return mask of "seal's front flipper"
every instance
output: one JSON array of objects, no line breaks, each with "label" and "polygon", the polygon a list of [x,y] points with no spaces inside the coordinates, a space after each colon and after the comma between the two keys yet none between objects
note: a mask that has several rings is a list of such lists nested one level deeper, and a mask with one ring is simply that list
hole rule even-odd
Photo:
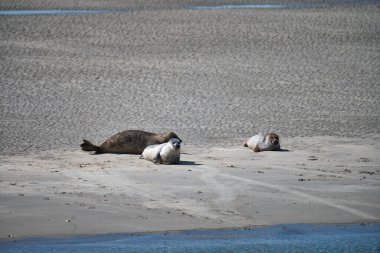
[{"label": "seal's front flipper", "polygon": [[253,150],[255,152],[261,152],[261,150],[258,144],[257,144]]},{"label": "seal's front flipper", "polygon": [[158,152],[153,160],[154,163],[156,164],[160,164],[162,162],[160,154],[160,152]]}]

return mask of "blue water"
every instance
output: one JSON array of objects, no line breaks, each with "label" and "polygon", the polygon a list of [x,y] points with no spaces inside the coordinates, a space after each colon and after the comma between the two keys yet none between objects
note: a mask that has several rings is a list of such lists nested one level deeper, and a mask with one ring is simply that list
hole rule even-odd
[{"label": "blue water", "polygon": [[247,229],[207,230],[193,230],[176,232],[137,234],[118,234],[91,236],[82,236],[59,238],[36,238],[12,241],[0,241],[0,252],[4,253],[39,252],[43,253],[60,252],[89,252],[93,253],[108,252],[380,252],[380,225],[361,224],[343,225],[317,225],[293,224],[291,225],[280,225]]},{"label": "blue water", "polygon": [[292,5],[288,5],[270,4],[233,4],[229,5],[225,5],[207,6],[196,6],[192,7],[192,9],[199,10],[215,10],[234,9],[277,9],[292,8]]},{"label": "blue water", "polygon": [[110,10],[74,10],[76,9],[70,10],[58,10],[60,9],[54,10],[55,9],[51,10],[0,10],[0,15],[38,15],[57,14],[95,14],[111,12]]},{"label": "blue water", "polygon": [[[77,9],[65,10],[55,9],[39,10],[0,10],[0,15],[12,16],[17,15],[44,15],[67,14],[99,14],[103,13],[116,12],[116,10],[75,10]],[[189,9],[198,10],[211,10],[234,9],[246,9],[251,8],[262,9],[289,8],[293,8],[297,5],[282,5],[266,4],[256,5],[250,4],[251,5],[230,5],[208,6],[194,6]],[[120,11],[122,10],[117,10]]]},{"label": "blue water", "polygon": [[319,8],[327,8],[337,6],[358,6],[372,4],[380,5],[380,0],[330,0],[322,3],[318,3],[318,1],[300,1],[292,3],[284,4],[230,4],[222,5],[196,6],[192,6],[191,9],[196,10],[215,10],[238,9],[296,9]]},{"label": "blue water", "polygon": [[[362,5],[373,4],[380,5],[380,0],[330,0],[323,3],[311,1],[298,2],[286,4],[228,4],[224,5],[194,6],[186,6],[185,8],[196,10],[215,10],[238,9],[294,9],[317,8],[324,8],[343,5],[358,6]],[[124,10],[120,9],[116,10],[109,9],[91,10],[82,10],[78,9],[64,10],[56,9],[40,10],[0,10],[0,16],[3,15],[9,16],[18,15],[38,15],[73,14],[97,14],[115,12],[125,12],[131,10]]]}]

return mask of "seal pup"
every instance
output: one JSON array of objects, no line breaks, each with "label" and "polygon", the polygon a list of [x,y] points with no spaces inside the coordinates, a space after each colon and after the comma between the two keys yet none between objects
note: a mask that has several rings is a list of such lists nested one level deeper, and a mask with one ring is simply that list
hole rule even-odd
[{"label": "seal pup", "polygon": [[260,133],[251,137],[245,142],[243,146],[251,148],[254,152],[269,151],[278,151],[280,150],[280,146],[279,137],[278,135],[272,132],[270,133]]},{"label": "seal pup", "polygon": [[166,143],[154,145],[151,145],[145,148],[141,156],[139,157],[153,162],[156,164],[175,164],[179,163],[180,159],[180,154],[181,140],[177,138],[172,138]]},{"label": "seal pup", "polygon": [[157,144],[161,144],[167,142],[172,138],[176,138],[180,140],[178,136],[174,132],[170,132],[163,134],[157,134],[143,131],[139,130],[126,130],[113,135],[105,141],[99,147],[93,144],[87,140],[83,139],[83,143],[80,145],[83,151],[95,151],[94,155],[95,154],[109,153],[126,154],[141,154],[147,146]]}]

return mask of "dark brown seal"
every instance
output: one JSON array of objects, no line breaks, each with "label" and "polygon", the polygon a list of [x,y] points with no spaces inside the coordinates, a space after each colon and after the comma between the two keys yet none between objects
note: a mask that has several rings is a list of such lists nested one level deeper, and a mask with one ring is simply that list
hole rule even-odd
[{"label": "dark brown seal", "polygon": [[99,146],[97,146],[88,141],[84,139],[82,144],[80,145],[83,151],[95,151],[94,155],[95,154],[109,153],[128,154],[141,154],[147,146],[157,144],[161,144],[167,142],[173,138],[179,138],[174,132],[170,132],[163,134],[157,134],[143,131],[139,130],[125,130],[127,131],[120,132],[114,135],[107,139],[104,143]]}]

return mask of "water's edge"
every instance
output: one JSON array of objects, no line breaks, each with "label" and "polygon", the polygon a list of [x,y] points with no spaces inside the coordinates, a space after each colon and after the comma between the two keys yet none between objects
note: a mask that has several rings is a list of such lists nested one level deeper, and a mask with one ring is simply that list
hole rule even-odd
[{"label": "water's edge", "polygon": [[[375,0],[368,0],[364,1],[331,1],[323,4],[319,3],[300,3],[278,4],[237,4],[215,5],[188,5],[182,7],[191,10],[217,10],[240,9],[298,9],[321,8],[328,8],[336,6],[356,6],[374,4],[379,4],[379,2]],[[32,15],[60,15],[83,14],[102,14],[114,12],[129,12],[133,10],[129,9],[123,9],[125,10],[117,9],[27,9],[19,10],[14,9],[10,10],[0,10],[0,16]]]}]

